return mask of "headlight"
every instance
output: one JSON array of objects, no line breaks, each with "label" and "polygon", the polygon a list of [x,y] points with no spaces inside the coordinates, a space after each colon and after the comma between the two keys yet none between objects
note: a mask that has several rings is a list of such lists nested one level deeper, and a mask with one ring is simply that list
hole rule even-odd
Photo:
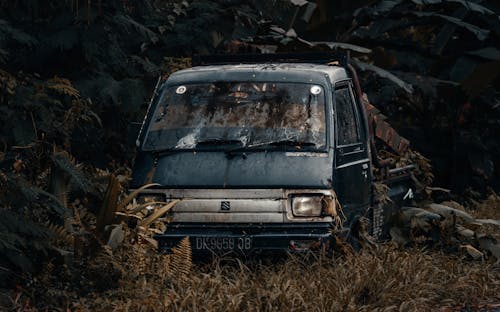
[{"label": "headlight", "polygon": [[291,198],[291,202],[292,212],[294,216],[303,217],[337,216],[337,214],[335,197],[333,196],[320,194],[316,195],[317,194],[305,195],[298,195]]},{"label": "headlight", "polygon": [[322,212],[323,203],[322,202],[323,196],[299,196],[291,198],[291,203],[293,215],[297,216],[306,217],[321,216]]}]

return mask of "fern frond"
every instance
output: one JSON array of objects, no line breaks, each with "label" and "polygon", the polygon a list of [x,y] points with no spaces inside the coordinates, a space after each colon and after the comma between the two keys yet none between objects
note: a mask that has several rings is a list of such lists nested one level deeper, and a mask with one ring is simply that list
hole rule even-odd
[{"label": "fern frond", "polygon": [[166,254],[164,255],[163,255],[160,257],[164,260],[160,262],[161,265],[159,269],[159,272],[162,279],[162,285],[166,279],[167,278],[172,275],[171,267],[171,263],[172,255]]},{"label": "fern frond", "polygon": [[59,94],[66,95],[67,95],[74,98],[79,98],[80,94],[78,90],[74,88],[69,79],[62,78],[55,76],[55,77],[49,80],[48,79],[47,88],[54,91]]},{"label": "fern frond", "polygon": [[72,182],[78,186],[82,191],[87,192],[90,190],[90,183],[81,170],[77,167],[75,159],[66,151],[57,152],[51,157],[54,164],[54,168],[63,172],[70,177]]},{"label": "fern frond", "polygon": [[192,253],[190,241],[189,237],[184,237],[179,243],[176,247],[172,249],[172,254],[170,262],[170,266],[172,274],[176,278],[180,281],[186,281],[189,277],[192,265]]},{"label": "fern frond", "polygon": [[74,236],[66,230],[63,226],[52,223],[48,223],[47,225],[47,229],[52,233],[56,241],[60,241],[71,245],[74,243]]},{"label": "fern frond", "polygon": [[86,209],[78,210],[76,209],[74,210],[78,212],[78,224],[81,228],[84,224],[85,227],[88,227],[92,225],[95,225],[96,221],[96,219],[95,215],[90,212]]},{"label": "fern frond", "polygon": [[8,181],[8,187],[9,191],[17,195],[15,200],[22,202],[26,205],[35,203],[42,204],[50,209],[57,214],[62,215],[65,211],[65,207],[63,203],[57,197],[52,194],[45,191],[35,186],[30,185],[27,181],[20,177],[10,174],[6,174]]}]

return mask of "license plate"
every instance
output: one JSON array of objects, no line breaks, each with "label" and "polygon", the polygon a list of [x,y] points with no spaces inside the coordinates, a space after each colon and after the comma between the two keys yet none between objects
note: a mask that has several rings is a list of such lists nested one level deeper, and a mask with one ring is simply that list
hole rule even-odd
[{"label": "license plate", "polygon": [[239,250],[250,250],[252,247],[252,237],[240,237],[196,237],[195,242],[195,249],[200,250],[211,250],[215,251],[218,250],[222,251]]}]

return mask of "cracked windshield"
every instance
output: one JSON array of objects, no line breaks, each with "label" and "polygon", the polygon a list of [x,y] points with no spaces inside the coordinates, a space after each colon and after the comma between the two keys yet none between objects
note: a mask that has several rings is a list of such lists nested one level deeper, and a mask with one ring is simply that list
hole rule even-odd
[{"label": "cracked windshield", "polygon": [[326,143],[325,95],[322,87],[315,84],[254,82],[217,82],[209,83],[172,86],[164,89],[157,106],[143,146],[143,150],[198,149],[209,148],[224,149],[233,148],[282,147],[292,149],[306,149],[311,150],[324,148]]}]

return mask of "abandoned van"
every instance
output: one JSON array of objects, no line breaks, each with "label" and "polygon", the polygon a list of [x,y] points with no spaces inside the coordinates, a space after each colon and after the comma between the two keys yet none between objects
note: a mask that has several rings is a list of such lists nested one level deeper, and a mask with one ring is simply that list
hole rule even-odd
[{"label": "abandoned van", "polygon": [[347,69],[343,66],[296,62],[256,62],[197,66],[176,72],[158,85],[137,141],[138,150],[133,173],[132,189],[148,183],[158,183],[157,187],[142,191],[140,200],[179,201],[166,215],[167,230],[156,237],[162,250],[167,252],[185,237],[189,237],[193,252],[301,251],[323,245],[331,235],[331,229],[343,221],[349,226],[368,211],[372,204],[372,165],[366,117]]}]

